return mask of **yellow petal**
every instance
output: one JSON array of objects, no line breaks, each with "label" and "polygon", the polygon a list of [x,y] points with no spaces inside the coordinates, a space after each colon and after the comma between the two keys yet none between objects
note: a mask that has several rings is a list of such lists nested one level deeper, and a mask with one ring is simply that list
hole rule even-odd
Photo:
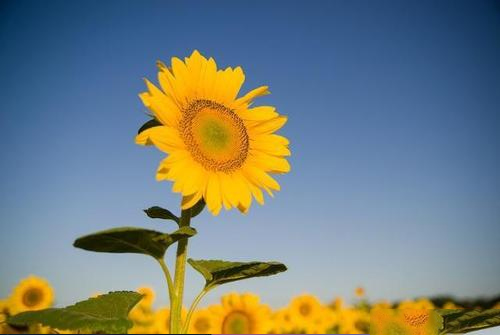
[{"label": "yellow petal", "polygon": [[258,167],[267,172],[274,173],[286,173],[290,171],[290,165],[288,161],[284,158],[266,154],[262,152],[256,151],[250,151],[248,160],[251,164]]},{"label": "yellow petal", "polygon": [[180,149],[185,149],[185,145],[179,135],[178,131],[171,127],[162,126],[158,126],[147,129],[137,136],[142,141],[145,137],[147,138],[146,143],[151,142],[159,149],[164,152],[169,153],[175,150]]},{"label": "yellow petal", "polygon": [[181,207],[183,210],[186,209],[193,207],[202,197],[202,192],[198,192],[188,196],[183,196],[182,200]]},{"label": "yellow petal", "polygon": [[269,94],[268,86],[261,86],[251,91],[242,97],[237,99],[232,106],[235,109],[242,106],[249,105],[255,98]]},{"label": "yellow petal", "polygon": [[201,98],[208,99],[212,99],[214,90],[214,85],[217,74],[217,67],[214,58],[209,58],[202,72],[202,76],[200,82],[200,88],[199,93]]},{"label": "yellow petal", "polygon": [[238,116],[245,120],[254,121],[264,121],[273,119],[279,116],[279,115],[276,111],[275,107],[269,106],[259,106],[254,108],[246,109],[242,109],[237,111]]},{"label": "yellow petal", "polygon": [[220,211],[222,206],[222,202],[220,190],[220,185],[219,178],[217,173],[210,173],[208,176],[208,182],[206,187],[205,196],[204,196],[208,208],[213,215],[217,215]]},{"label": "yellow petal", "polygon": [[[271,138],[265,138],[261,137],[256,139],[250,137],[250,149],[260,151],[267,154],[275,156],[290,156],[290,151],[287,146],[282,144],[283,143],[278,140]],[[264,135],[267,136],[272,136],[270,135]]]},{"label": "yellow petal", "polygon": [[154,115],[162,124],[170,126],[176,127],[181,116],[181,113],[177,105],[167,96],[159,89],[148,80],[146,78],[145,82],[150,93],[146,92],[140,94],[139,96],[146,107],[152,111]]},{"label": "yellow petal", "polygon": [[276,118],[262,122],[256,123],[255,125],[251,126],[248,127],[248,131],[252,134],[251,136],[262,134],[270,134],[280,129],[287,121],[287,117],[285,116],[278,116]]}]

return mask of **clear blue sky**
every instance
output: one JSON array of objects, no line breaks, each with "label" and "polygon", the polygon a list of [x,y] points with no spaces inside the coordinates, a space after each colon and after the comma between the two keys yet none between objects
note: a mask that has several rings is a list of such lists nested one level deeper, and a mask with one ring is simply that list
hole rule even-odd
[{"label": "clear blue sky", "polygon": [[[292,295],[310,291],[326,301],[336,295],[351,297],[354,287],[364,284],[370,297],[396,299],[423,295],[454,294],[461,297],[500,294],[500,48],[500,3],[491,1],[323,1],[311,2],[247,1],[187,2],[171,1],[2,1],[0,5],[0,132],[2,147],[0,166],[0,296],[5,296],[19,279],[32,273],[48,278],[56,290],[58,304],[65,305],[99,291],[133,289],[142,284],[152,285],[162,294],[165,290],[160,270],[152,260],[136,255],[95,254],[72,248],[72,242],[78,236],[110,227],[129,225],[171,230],[172,224],[146,219],[141,210],[155,204],[176,210],[180,199],[170,191],[171,184],[155,182],[154,174],[162,153],[134,145],[135,130],[145,121],[144,108],[136,95],[144,89],[143,76],[155,80],[157,59],[169,62],[171,56],[185,57],[195,48],[224,66],[242,65],[248,77],[243,90],[267,83],[273,94],[260,100],[274,105],[290,118],[282,133],[291,139],[292,173],[279,178],[283,190],[263,207],[254,206],[246,217],[232,211],[215,218],[204,212],[194,223],[200,234],[191,241],[190,255],[195,258],[221,258],[237,260],[280,260],[288,265],[289,271],[279,276],[231,284],[210,294],[205,302],[214,302],[223,292],[252,290],[273,306],[285,305]],[[203,282],[195,272],[189,271],[187,297],[192,298]]]}]

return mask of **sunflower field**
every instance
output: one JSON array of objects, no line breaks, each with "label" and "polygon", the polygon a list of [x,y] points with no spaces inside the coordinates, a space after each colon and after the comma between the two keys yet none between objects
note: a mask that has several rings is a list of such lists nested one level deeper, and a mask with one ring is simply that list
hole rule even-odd
[{"label": "sunflower field", "polygon": [[[466,308],[487,309],[500,309],[500,297],[491,300],[459,301],[449,298],[422,298],[397,302],[383,301],[370,302],[363,287],[358,287],[354,292],[356,297],[354,304],[347,304],[343,297],[335,297],[330,301],[324,302],[314,295],[304,294],[292,298],[286,307],[272,309],[254,293],[232,293],[222,296],[219,303],[195,311],[190,324],[188,333],[197,334],[288,334],[292,333],[301,334],[366,334],[370,332],[370,319],[379,311],[395,310],[406,311],[429,311],[439,308],[453,310]],[[4,323],[8,317],[22,312],[39,310],[54,307],[55,293],[49,282],[37,276],[28,276],[12,289],[11,295],[0,300],[0,333],[76,333],[78,332],[36,325],[25,327],[14,327]],[[156,291],[144,285],[136,290],[144,297],[140,301],[130,312],[128,316],[133,323],[128,333],[169,334],[170,314],[168,306],[154,306]],[[182,318],[186,318],[187,310],[183,307]]]}]

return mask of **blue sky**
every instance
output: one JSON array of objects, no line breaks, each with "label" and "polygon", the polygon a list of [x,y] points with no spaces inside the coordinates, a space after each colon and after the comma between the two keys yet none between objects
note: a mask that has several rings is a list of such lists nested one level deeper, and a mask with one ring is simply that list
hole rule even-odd
[{"label": "blue sky", "polygon": [[[171,184],[155,182],[154,174],[162,153],[134,145],[135,130],[146,120],[145,109],[136,95],[144,89],[143,77],[156,79],[156,59],[168,62],[171,56],[185,57],[195,49],[215,58],[220,66],[243,66],[247,77],[243,92],[266,83],[273,93],[259,102],[274,105],[290,118],[282,133],[291,139],[291,174],[278,177],[283,189],[263,207],[253,206],[248,216],[229,211],[215,218],[204,212],[194,224],[200,234],[191,240],[190,255],[194,258],[219,258],[235,260],[279,260],[288,265],[289,271],[276,277],[231,284],[210,294],[205,302],[214,302],[227,291],[254,291],[271,306],[285,305],[291,296],[309,291],[326,301],[339,294],[351,299],[355,286],[364,285],[370,297],[396,299],[426,295],[487,296],[500,293],[500,268],[498,263],[500,227],[500,4],[492,1],[381,1],[253,2],[84,1],[4,1],[0,6],[0,133],[3,148],[0,163],[0,296],[6,296],[19,279],[33,273],[47,278],[56,290],[58,305],[65,305],[99,291],[133,289],[143,284],[152,285],[160,294],[160,303],[166,302],[160,268],[151,260],[137,255],[93,254],[72,248],[72,242],[78,236],[110,227],[131,225],[172,231],[172,224],[146,219],[141,210],[155,204],[175,210],[181,199],[170,191]],[[191,300],[203,282],[192,270],[188,274],[186,297]]]}]

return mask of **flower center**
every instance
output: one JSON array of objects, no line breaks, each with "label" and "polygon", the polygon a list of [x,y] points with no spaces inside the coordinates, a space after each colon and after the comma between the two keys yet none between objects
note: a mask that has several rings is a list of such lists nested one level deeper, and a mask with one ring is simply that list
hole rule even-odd
[{"label": "flower center", "polygon": [[31,308],[37,306],[42,300],[43,296],[43,292],[41,289],[37,288],[30,288],[23,294],[22,298],[23,304],[27,307]]},{"label": "flower center", "polygon": [[183,112],[183,116],[180,122],[180,133],[183,140],[194,159],[207,169],[213,171],[231,172],[239,168],[244,162],[247,156],[249,147],[249,140],[244,123],[234,112],[225,106],[209,100],[194,100]]},{"label": "flower center", "polygon": [[424,325],[428,322],[429,318],[429,312],[426,310],[403,310],[403,315],[406,322],[408,324],[412,326],[417,327]]},{"label": "flower center", "polygon": [[310,305],[306,303],[302,304],[301,304],[299,308],[299,311],[302,316],[307,316],[311,313],[311,309],[312,309]]},{"label": "flower center", "polygon": [[250,317],[245,313],[241,311],[233,311],[226,316],[223,322],[222,329],[222,334],[252,334],[252,323]]},{"label": "flower center", "polygon": [[204,317],[205,318],[201,318],[197,319],[194,325],[194,328],[200,333],[207,333],[207,332],[210,328],[210,323],[208,319]]}]

